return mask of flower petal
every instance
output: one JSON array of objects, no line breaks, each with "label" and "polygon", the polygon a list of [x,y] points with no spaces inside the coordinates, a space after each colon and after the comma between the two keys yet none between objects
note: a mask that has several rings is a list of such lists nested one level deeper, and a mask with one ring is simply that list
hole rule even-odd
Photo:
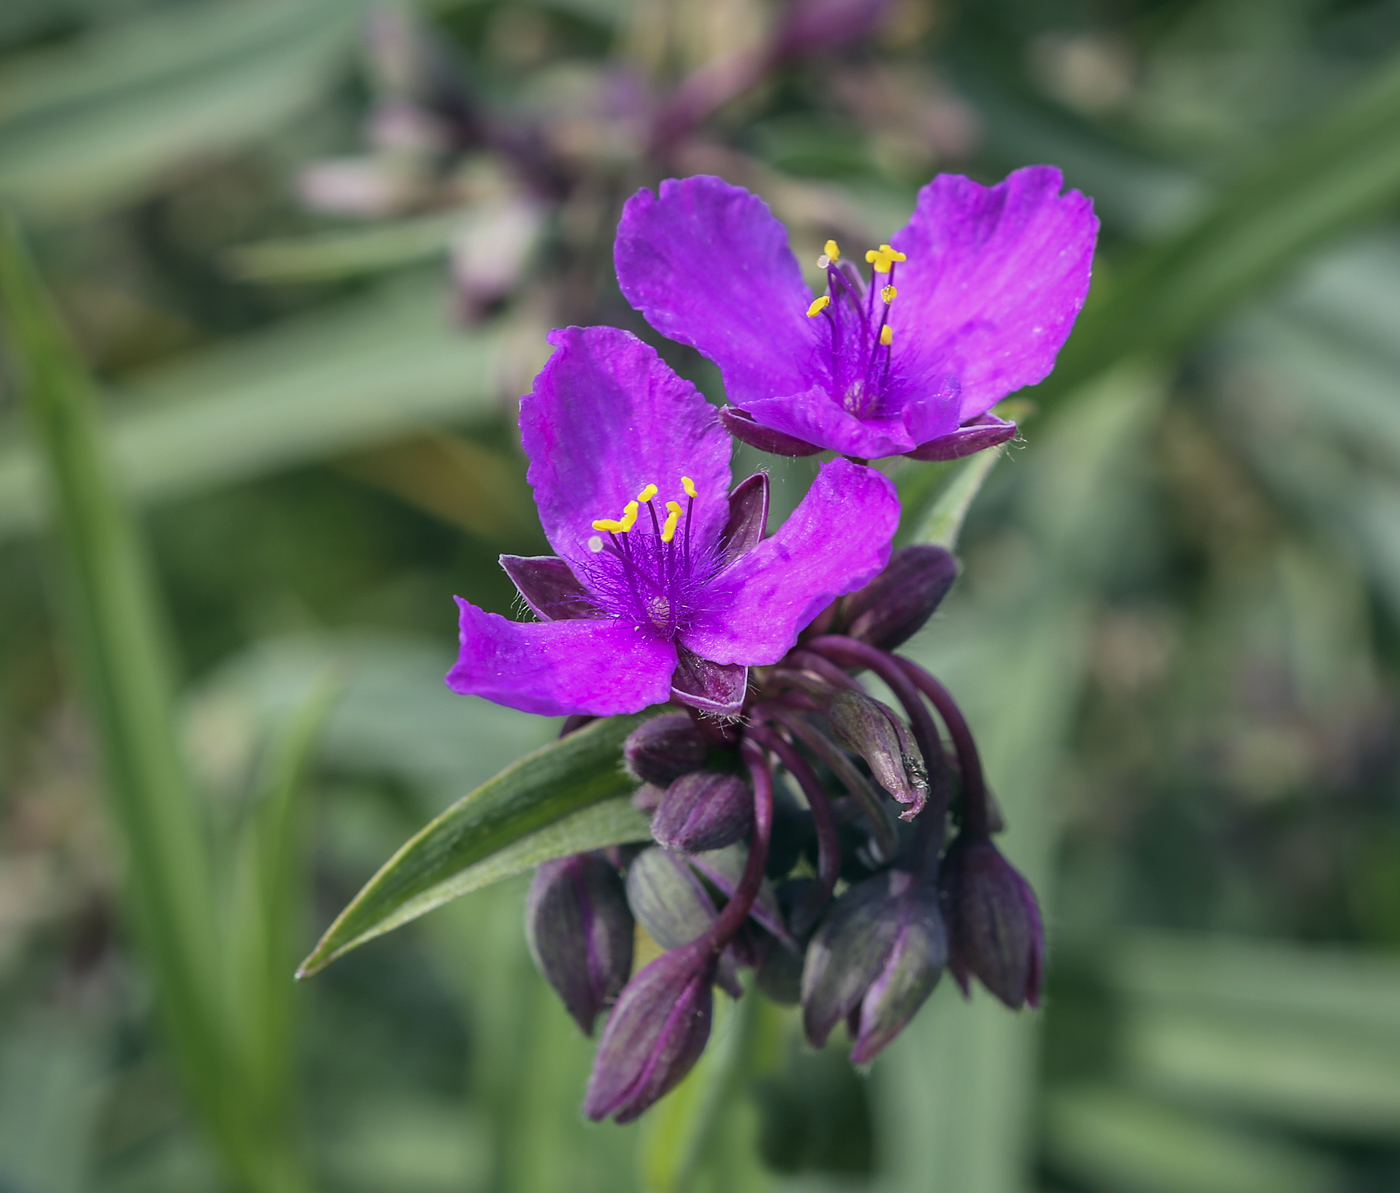
[{"label": "flower petal", "polygon": [[885,417],[871,416],[859,418],[842,408],[825,387],[814,387],[804,392],[755,400],[747,404],[745,410],[760,426],[794,439],[801,440],[847,455],[869,459],[881,458],[912,450],[917,442],[909,435],[900,412]]},{"label": "flower petal", "polygon": [[781,529],[723,571],[712,586],[710,611],[680,636],[683,646],[713,662],[759,664],[774,663],[793,645],[799,632],[836,597],[862,586],[886,566],[901,507],[892,481],[873,469],[839,459],[824,464],[811,489]]},{"label": "flower petal", "polygon": [[460,654],[445,682],[455,692],[480,696],[506,706],[541,715],[590,714],[600,716],[635,712],[668,699],[677,651],[671,642],[614,620],[572,620],[523,624],[484,611],[457,597],[460,613]]},{"label": "flower petal", "polygon": [[728,518],[729,458],[733,448],[712,407],[692,384],[678,377],[651,348],[626,331],[603,327],[552,330],[547,339],[557,350],[536,379],[533,392],[521,399],[520,423],[523,446],[531,461],[527,477],[534,490],[545,534],[554,548],[577,572],[592,556],[587,545],[595,519],[617,519],[645,485],[658,486],[657,501],[686,500],[681,477],[691,477],[699,494],[694,501],[692,533],[700,544],[713,542]]},{"label": "flower petal", "polygon": [[783,227],[762,199],[715,176],[699,176],[662,182],[658,196],[645,188],[628,200],[618,227],[614,254],[622,294],[663,335],[696,348],[720,367],[729,400],[744,407],[753,399],[806,390],[816,379],[810,375],[818,339],[805,314],[811,298]]},{"label": "flower petal", "polygon": [[1090,200],[1074,190],[1061,195],[1062,176],[1053,166],[1021,168],[990,189],[959,175],[939,175],[921,190],[911,222],[891,239],[894,246],[909,256],[896,275],[898,295],[889,312],[903,372],[935,375],[952,370],[961,381],[962,403],[958,423],[982,413],[1011,391],[1041,381],[1049,372],[1087,294],[1098,224]]},{"label": "flower petal", "polygon": [[500,555],[499,561],[524,601],[541,620],[548,621],[573,619],[596,616],[597,610],[587,592],[564,560],[553,556],[527,557]]}]

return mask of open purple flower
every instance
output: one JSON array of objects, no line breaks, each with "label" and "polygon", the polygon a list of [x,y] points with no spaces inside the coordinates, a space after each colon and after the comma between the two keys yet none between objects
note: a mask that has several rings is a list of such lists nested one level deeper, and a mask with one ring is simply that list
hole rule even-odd
[{"label": "open purple flower", "polygon": [[866,459],[902,454],[921,459],[952,459],[1004,441],[1015,433],[1014,425],[987,413],[1002,397],[1047,376],[1086,296],[1098,224],[1089,200],[1074,190],[1061,195],[1062,175],[1053,167],[1028,167],[990,188],[956,175],[939,175],[921,190],[910,223],[865,257],[873,269],[868,283],[830,240],[819,263],[826,272],[828,293],[813,299],[782,227],[761,198],[712,176],[663,181],[658,195],[643,189],[625,205],[614,250],[623,295],[664,335],[697,348],[720,367],[731,405],[722,416],[737,438],[782,455],[810,455],[823,448]]},{"label": "open purple flower", "polygon": [[543,528],[558,557],[502,557],[501,563],[540,622],[519,623],[459,600],[461,654],[446,679],[450,688],[533,713],[609,715],[636,711],[671,698],[721,714],[736,714],[742,705],[749,666],[776,663],[794,643],[799,632],[834,598],[862,586],[885,565],[899,516],[899,500],[888,477],[841,459],[825,464],[806,497],[776,535],[763,539],[767,508],[766,477],[749,478],[728,495],[731,441],[703,396],[634,336],[614,328],[559,329],[548,337],[557,350],[520,404],[522,440]]}]

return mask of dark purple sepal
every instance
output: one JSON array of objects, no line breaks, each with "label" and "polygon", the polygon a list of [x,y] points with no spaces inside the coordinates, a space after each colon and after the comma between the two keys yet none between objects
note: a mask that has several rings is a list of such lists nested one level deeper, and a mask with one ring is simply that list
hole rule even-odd
[{"label": "dark purple sepal", "polygon": [[515,585],[521,597],[533,612],[543,621],[568,620],[597,616],[598,611],[592,599],[564,560],[555,556],[529,557],[500,555],[499,563]]},{"label": "dark purple sepal", "polygon": [[1016,424],[989,414],[984,414],[969,420],[953,432],[925,442],[904,455],[912,459],[922,461],[951,461],[1006,442],[1014,437],[1017,431]]},{"label": "dark purple sepal", "polygon": [[747,692],[748,668],[741,664],[719,664],[703,658],[682,646],[678,646],[679,659],[677,667],[671,678],[673,699],[680,703],[721,716],[732,717],[739,715]]},{"label": "dark purple sepal", "polygon": [[944,858],[941,881],[943,904],[950,937],[950,968],[966,995],[971,976],[976,976],[990,992],[1012,1009],[1040,1005],[1045,947],[1042,921],[1035,892],[986,836],[959,836]]},{"label": "dark purple sepal", "polygon": [[623,742],[623,756],[629,771],[643,782],[666,788],[680,777],[704,766],[709,750],[708,744],[698,731],[691,716],[685,713],[669,713],[649,719],[635,729]]},{"label": "dark purple sepal", "polygon": [[664,953],[641,970],[626,986],[609,1016],[596,1054],[583,1108],[587,1118],[597,1121],[613,1115],[620,1124],[636,1118],[682,1080],[705,1049],[710,1031],[716,958],[707,946],[689,946]]},{"label": "dark purple sepal", "polygon": [[749,834],[753,820],[753,796],[748,786],[737,775],[705,771],[694,771],[675,780],[667,790],[656,811],[651,826],[653,838],[663,847],[688,853],[720,849],[741,840]]},{"label": "dark purple sepal", "polygon": [[729,495],[729,518],[720,538],[720,551],[726,563],[731,563],[761,542],[766,532],[769,503],[769,482],[766,473],[757,473],[742,481]]},{"label": "dark purple sepal", "polygon": [[889,707],[856,689],[841,689],[832,699],[825,713],[838,740],[865,760],[877,782],[899,802],[908,806],[907,818],[921,810],[928,797],[929,785],[926,767],[912,736],[899,717]]},{"label": "dark purple sepal", "polygon": [[820,1048],[834,1028],[848,1017],[856,1029],[852,1059],[861,1064],[871,1060],[910,1020],[937,983],[947,959],[947,946],[936,884],[907,871],[894,868],[850,887],[835,903],[807,949],[802,982],[803,1024],[810,1043]]},{"label": "dark purple sepal", "polygon": [[[689,857],[690,866],[726,898],[731,898],[739,884],[747,862],[748,850],[746,845],[736,843],[720,849],[697,853]],[[791,938],[775,893],[769,882],[764,880],[749,912],[749,917],[773,935],[790,942]]]},{"label": "dark purple sepal", "polygon": [[733,437],[748,445],[772,454],[790,457],[803,457],[817,454],[822,451],[821,447],[798,438],[762,426],[748,413],[735,406],[724,406],[719,411],[720,422]]},{"label": "dark purple sepal", "polygon": [[[682,859],[662,848],[650,847],[637,854],[628,867],[626,882],[627,900],[636,918],[657,943],[668,950],[692,943],[706,933],[717,916],[715,906],[700,880]],[[726,949],[718,968],[717,979],[723,988],[735,998],[742,994],[732,954]]]},{"label": "dark purple sepal", "polygon": [[931,544],[915,544],[895,552],[886,568],[864,587],[840,599],[839,616],[847,635],[886,651],[893,650],[909,639],[927,622],[951,588],[958,575],[958,562],[945,548]]},{"label": "dark purple sepal", "polygon": [[526,938],[535,964],[585,1034],[591,1034],[597,1014],[616,997],[625,984],[632,965],[634,930],[624,886],[616,870],[598,854],[587,853],[545,862],[538,868],[526,900]]}]

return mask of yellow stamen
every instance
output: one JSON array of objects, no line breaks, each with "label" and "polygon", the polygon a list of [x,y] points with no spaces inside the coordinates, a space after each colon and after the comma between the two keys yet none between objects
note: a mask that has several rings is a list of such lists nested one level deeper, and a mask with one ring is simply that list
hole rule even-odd
[{"label": "yellow stamen", "polygon": [[808,318],[815,317],[829,305],[831,300],[829,296],[823,295],[812,302],[807,311]]},{"label": "yellow stamen", "polygon": [[886,305],[891,304],[897,295],[897,290],[895,286],[891,284],[883,287],[881,291],[881,298]]},{"label": "yellow stamen", "polygon": [[824,249],[825,255],[833,262],[839,260],[840,256],[840,251],[837,242],[833,239],[829,239],[825,242]]},{"label": "yellow stamen", "polygon": [[639,507],[637,500],[626,504],[621,522],[623,532],[630,531],[636,523]]},{"label": "yellow stamen", "polygon": [[637,502],[648,502],[654,498],[658,491],[658,487],[654,484],[647,484],[637,496]]},{"label": "yellow stamen", "polygon": [[609,533],[621,533],[624,529],[621,521],[606,519],[601,519],[592,521],[591,525],[594,530]]},{"label": "yellow stamen", "polygon": [[884,346],[888,346],[892,343],[893,335],[892,327],[887,324],[881,329],[880,336],[880,343]]},{"label": "yellow stamen", "polygon": [[903,262],[907,260],[906,254],[894,249],[888,244],[881,244],[879,252],[894,262]]},{"label": "yellow stamen", "polygon": [[677,501],[672,500],[665,503],[665,508],[670,512],[680,516],[685,512]]},{"label": "yellow stamen", "polygon": [[668,503],[668,507],[672,507],[669,512],[661,531],[661,539],[663,543],[670,543],[674,537],[681,514],[678,506],[673,502]]},{"label": "yellow stamen", "polygon": [[695,498],[697,495],[697,491],[692,479],[687,476],[682,476],[682,481],[683,487],[686,494],[689,498]]},{"label": "yellow stamen", "polygon": [[886,274],[890,272],[891,266],[891,258],[881,250],[867,250],[866,259],[872,266],[873,271],[878,274]]}]

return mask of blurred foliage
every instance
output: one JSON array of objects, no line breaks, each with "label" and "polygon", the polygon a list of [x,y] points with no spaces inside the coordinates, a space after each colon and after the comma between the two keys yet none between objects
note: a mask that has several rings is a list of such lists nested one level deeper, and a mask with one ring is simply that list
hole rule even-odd
[{"label": "blurred foliage", "polygon": [[[272,1114],[291,1181],[331,1191],[883,1189],[1135,1193],[1378,1192],[1400,1184],[1400,708],[1400,5],[1393,0],[890,0],[873,32],[751,78],[664,143],[649,134],[684,80],[721,78],[783,18],[777,0],[448,0],[375,8],[349,0],[12,0],[0,6],[0,199],[16,216],[87,368],[57,360],[7,286],[0,448],[0,1189],[52,1193],[288,1188],[250,1136]],[[919,185],[940,168],[991,179],[1028,162],[1051,162],[1094,199],[1105,226],[1092,300],[1016,444],[967,510],[973,472],[905,465],[906,532],[960,537],[965,577],[918,647],[967,703],[1011,825],[1007,850],[1047,896],[1053,941],[1049,1009],[1038,1020],[942,990],[870,1075],[800,1046],[791,1021],[753,999],[728,1006],[703,1065],[637,1127],[584,1127],[576,1110],[591,1052],[533,972],[521,936],[519,879],[476,891],[295,986],[279,979],[401,841],[551,734],[553,725],[444,692],[457,594],[506,612],[513,598],[494,556],[541,549],[511,418],[558,322],[610,322],[649,335],[611,280],[611,234],[620,200],[669,173],[718,172],[765,195],[810,261],[826,236],[876,244],[903,221]],[[61,390],[97,396],[75,446],[24,430],[18,400],[46,352]],[[112,742],[165,737],[155,786],[114,773]],[[180,1034],[170,973],[201,954],[193,1013],[219,1026]],[[779,517],[811,475],[806,462],[769,461]],[[674,365],[718,398],[715,371],[687,350],[665,347]],[[79,584],[60,579],[41,529],[58,526]],[[142,919],[143,897],[187,924],[166,931]]]}]

